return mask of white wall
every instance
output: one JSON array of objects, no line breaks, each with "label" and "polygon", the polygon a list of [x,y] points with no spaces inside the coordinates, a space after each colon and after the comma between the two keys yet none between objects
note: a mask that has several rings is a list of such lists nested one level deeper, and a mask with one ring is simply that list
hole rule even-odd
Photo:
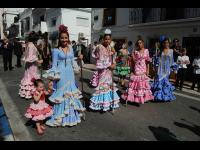
[{"label": "white wall", "polygon": [[[81,11],[70,9],[68,9],[62,8],[62,16],[61,23],[68,27],[69,32],[70,36],[70,37],[71,42],[73,40],[78,41],[78,33],[84,33],[85,38],[90,40],[87,41],[89,42],[88,45],[91,41],[91,13],[87,12]],[[87,18],[89,19],[89,23],[88,27],[81,26],[77,26],[76,19],[76,17],[80,17]]]},{"label": "white wall", "polygon": [[[58,31],[58,28],[61,23],[61,9],[59,8],[51,8],[47,9],[47,14],[46,15],[48,32]],[[56,26],[53,26],[52,28],[51,23],[51,19],[56,17],[57,19]]]},{"label": "white wall", "polygon": [[[159,37],[161,35],[165,35],[171,38],[171,39],[176,38],[180,39],[180,43],[181,42],[183,37],[194,36],[200,36],[200,19],[196,21],[190,22],[179,22],[175,21],[171,23],[164,23],[161,25],[154,25],[150,26],[142,27],[144,25],[139,25],[136,27],[131,27],[133,28],[128,27],[129,25],[129,8],[117,8],[117,17],[116,19],[117,23],[115,26],[111,26],[107,27],[110,28],[112,32],[112,37],[115,38],[123,38],[127,39],[127,41],[131,40],[134,43],[138,38],[138,36],[142,36],[142,37],[145,41],[146,45],[148,45],[148,39],[151,38]],[[92,9],[92,16],[98,15],[99,16],[99,20],[95,22],[94,23],[94,24],[92,27],[92,42],[97,41],[98,41],[99,37],[99,34],[105,30],[105,29],[106,28],[102,27],[103,13],[103,8],[96,8]],[[198,28],[197,32],[193,32],[193,27]],[[99,30],[94,30],[94,28],[93,27],[94,26],[98,27]],[[91,18],[94,19],[94,17]]]},{"label": "white wall", "polygon": [[[4,12],[7,13],[5,12],[10,13],[14,13],[18,14],[24,11],[26,9],[24,8],[4,8]],[[17,15],[6,14],[6,17],[7,27],[10,27],[13,22],[14,24],[14,17]]]},{"label": "white wall", "polygon": [[[178,38],[182,44],[182,38],[184,37],[199,36],[200,38],[200,21],[196,20],[198,21],[190,22],[185,22],[179,23],[177,22],[171,23],[167,25],[166,24],[160,25],[151,26],[143,28],[132,28],[132,34],[131,38],[136,39],[137,39],[137,35],[141,35],[148,45],[148,39],[151,38],[159,37],[160,35],[164,35],[168,37],[172,40],[175,38]],[[197,28],[197,32],[195,32],[194,33],[193,28]]]},{"label": "white wall", "polygon": [[[24,35],[28,34],[29,32],[33,30],[33,21],[32,12],[32,8],[28,8],[24,10],[20,15],[20,21],[19,19],[20,25],[20,29],[21,27],[21,20],[22,22],[25,18],[30,17],[30,30],[24,33]],[[25,23],[24,26],[25,28]],[[20,37],[20,34],[19,35]]]},{"label": "white wall", "polygon": [[105,32],[103,31],[107,28],[111,29],[112,33],[112,38],[115,39],[124,39],[124,38],[128,40],[132,40],[132,35],[131,30],[133,29],[128,28],[129,22],[129,8],[117,8],[116,11],[116,25],[107,27],[103,27],[103,8],[96,8],[92,9],[92,19],[94,19],[94,16],[98,15],[98,21],[93,21],[92,30],[92,43],[99,40],[99,36],[101,32]]}]

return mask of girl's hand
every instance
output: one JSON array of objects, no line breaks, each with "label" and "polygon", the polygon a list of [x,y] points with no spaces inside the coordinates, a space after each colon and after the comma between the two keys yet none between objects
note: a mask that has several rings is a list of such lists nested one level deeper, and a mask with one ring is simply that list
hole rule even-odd
[{"label": "girl's hand", "polygon": [[50,93],[48,91],[44,91],[45,95],[48,95]]},{"label": "girl's hand", "polygon": [[38,60],[37,62],[38,64],[42,64],[43,62],[43,60]]},{"label": "girl's hand", "polygon": [[110,66],[109,67],[110,70],[114,70],[115,68],[115,64],[113,64]]}]

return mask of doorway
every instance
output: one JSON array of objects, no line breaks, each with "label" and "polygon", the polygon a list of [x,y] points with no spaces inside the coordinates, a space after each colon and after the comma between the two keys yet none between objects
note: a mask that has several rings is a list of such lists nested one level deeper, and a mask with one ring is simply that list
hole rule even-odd
[{"label": "doorway", "polygon": [[191,64],[190,62],[190,65],[188,67],[186,76],[186,80],[188,81],[192,81],[193,73],[193,69],[192,64],[195,57],[199,54],[200,48],[200,36],[198,37],[183,37],[182,47],[185,47],[187,50],[187,55],[189,56]]}]

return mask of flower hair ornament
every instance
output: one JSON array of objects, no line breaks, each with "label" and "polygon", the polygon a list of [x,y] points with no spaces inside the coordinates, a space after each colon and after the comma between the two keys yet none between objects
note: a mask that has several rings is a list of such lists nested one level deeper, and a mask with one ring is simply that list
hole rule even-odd
[{"label": "flower hair ornament", "polygon": [[104,35],[111,35],[111,30],[110,29],[106,29],[104,32]]},{"label": "flower hair ornament", "polygon": [[33,78],[32,77],[31,82],[35,82],[36,80],[37,79]]},{"label": "flower hair ornament", "polygon": [[59,32],[64,32],[68,33],[68,27],[67,27],[62,24],[62,25],[59,26]]}]

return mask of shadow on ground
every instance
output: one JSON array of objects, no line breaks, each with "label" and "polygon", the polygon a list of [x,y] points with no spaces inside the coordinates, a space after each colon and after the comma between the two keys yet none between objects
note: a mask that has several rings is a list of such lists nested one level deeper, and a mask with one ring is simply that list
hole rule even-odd
[{"label": "shadow on ground", "polygon": [[153,133],[155,138],[159,141],[179,141],[176,137],[176,135],[172,133],[169,129],[162,127],[158,127],[150,126],[147,128],[149,128],[152,133]]},{"label": "shadow on ground", "polygon": [[[196,125],[191,122],[184,119],[181,119],[181,120],[186,122],[187,123],[174,122],[175,125],[181,128],[183,128],[187,129],[197,135],[200,136],[200,126]],[[191,125],[188,125],[189,124]]]},{"label": "shadow on ground", "polygon": [[2,135],[2,131],[0,126],[0,141],[4,141],[4,139]]},{"label": "shadow on ground", "polygon": [[197,107],[190,106],[189,108],[196,111],[200,113],[200,109],[196,108]]}]

